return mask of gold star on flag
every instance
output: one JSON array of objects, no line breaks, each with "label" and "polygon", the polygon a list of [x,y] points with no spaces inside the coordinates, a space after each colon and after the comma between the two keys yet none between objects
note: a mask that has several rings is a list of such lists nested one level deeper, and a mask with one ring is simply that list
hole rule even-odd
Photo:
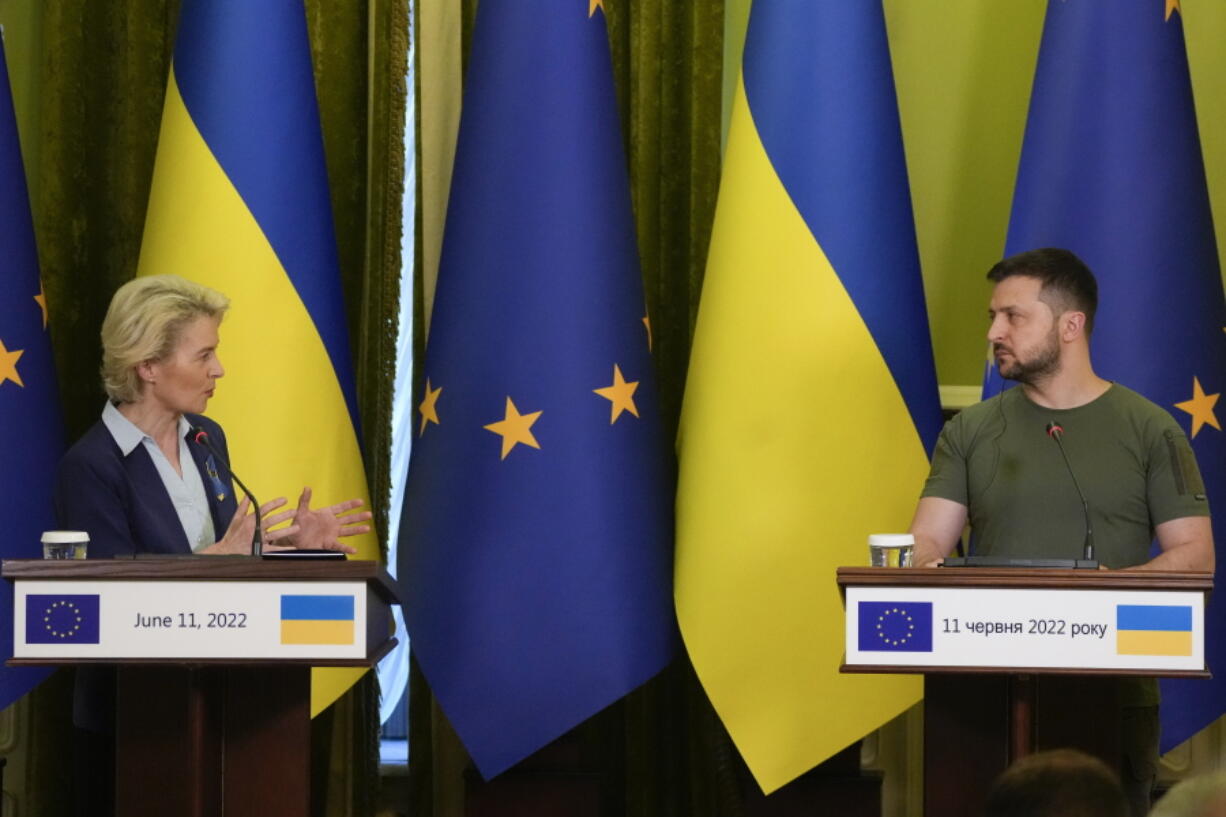
[{"label": "gold star on flag", "polygon": [[1204,424],[1208,424],[1221,431],[1221,427],[1214,412],[1214,407],[1220,397],[1220,393],[1207,395],[1203,390],[1198,378],[1194,377],[1193,396],[1190,400],[1173,404],[1178,408],[1192,415],[1192,439],[1200,431]]},{"label": "gold star on flag", "polygon": [[502,442],[501,459],[505,459],[515,445],[521,443],[539,449],[541,448],[530,429],[543,412],[538,411],[527,414],[520,414],[508,395],[506,402],[505,419],[484,426],[485,429],[503,437]]},{"label": "gold star on flag", "polygon": [[592,390],[597,394],[611,401],[611,415],[610,424],[614,424],[623,411],[629,411],[635,418],[639,416],[633,399],[633,395],[639,385],[638,381],[632,382],[625,381],[618,365],[614,364],[613,384],[609,386]]},{"label": "gold star on flag", "polygon": [[[653,343],[651,326],[649,316],[644,316],[642,320],[647,332],[647,338],[649,351],[652,351],[652,341]],[[1223,331],[1226,331],[1225,327]]]},{"label": "gold star on flag", "polygon": [[429,421],[439,425],[439,419],[436,406],[442,387],[431,390],[431,383],[428,377],[426,382],[424,399],[419,406],[419,411],[421,415],[421,423],[419,436],[423,435]]},{"label": "gold star on flag", "polygon": [[1175,11],[1179,11],[1182,15],[1182,10],[1180,4],[1180,0],[1166,0],[1165,9],[1165,21],[1169,21],[1171,14]]},{"label": "gold star on flag", "polygon": [[40,279],[40,291],[39,295],[33,296],[34,300],[39,304],[42,312],[43,324],[43,328],[46,329],[48,321],[48,312],[45,291]]},{"label": "gold star on flag", "polygon": [[0,341],[0,384],[7,380],[11,380],[19,386],[24,387],[23,383],[16,368],[17,361],[23,354],[24,350],[17,350],[9,352],[2,341]]},{"label": "gold star on flag", "polygon": [[589,9],[589,18],[593,16],[597,7],[604,11],[604,0],[589,0],[590,4]]}]

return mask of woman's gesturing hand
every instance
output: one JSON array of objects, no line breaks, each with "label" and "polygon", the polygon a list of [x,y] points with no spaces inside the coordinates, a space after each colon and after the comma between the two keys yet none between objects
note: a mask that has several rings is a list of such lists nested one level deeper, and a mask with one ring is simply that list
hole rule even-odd
[{"label": "woman's gesturing hand", "polygon": [[293,515],[295,522],[291,527],[295,533],[283,544],[304,549],[338,550],[350,554],[358,552],[351,546],[341,542],[341,538],[370,533],[371,527],[367,523],[373,516],[367,511],[351,513],[365,504],[362,499],[352,499],[314,510],[310,509],[311,487],[304,487]]},{"label": "woman's gesturing hand", "polygon": [[[250,500],[243,496],[222,538],[214,544],[199,552],[212,555],[233,554],[250,554],[253,535],[255,530],[255,515],[250,512]],[[286,505],[288,500],[282,496],[260,505],[260,510],[262,518],[263,542],[267,545],[298,533],[298,524],[293,524],[274,530],[268,530],[274,526],[295,518],[296,509],[288,509],[275,514],[271,512]]]}]

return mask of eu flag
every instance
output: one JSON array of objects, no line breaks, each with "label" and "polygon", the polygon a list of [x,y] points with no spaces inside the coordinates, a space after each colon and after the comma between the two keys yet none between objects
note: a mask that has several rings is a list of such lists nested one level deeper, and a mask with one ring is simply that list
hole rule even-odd
[{"label": "eu flag", "polygon": [[33,594],[26,597],[26,642],[30,644],[99,644],[100,624],[100,600],[98,594],[47,595]]},{"label": "eu flag", "polygon": [[[1100,303],[1092,340],[1093,363],[1100,376],[1129,386],[1172,413],[1187,431],[1206,483],[1210,504],[1220,520],[1226,511],[1226,451],[1216,403],[1226,384],[1226,311],[1185,49],[1183,12],[1165,0],[1129,0],[1116,3],[1050,2],[1047,12],[1006,247],[1006,255],[1043,246],[1067,247],[1085,260],[1100,282]],[[1226,604],[1208,608],[1205,641],[1208,665],[1218,671],[1214,680],[1163,680],[1163,752],[1188,738],[1226,711]],[[999,389],[999,376],[990,368],[985,391]],[[1226,530],[1215,523],[1219,557]]]},{"label": "eu flag", "polygon": [[858,606],[858,648],[863,651],[906,652],[932,652],[932,602],[860,602]]},{"label": "eu flag", "polygon": [[673,489],[661,434],[625,163],[603,8],[591,0],[483,0],[476,19],[446,225],[403,517],[400,574],[411,643],[432,690],[484,776],[498,773],[638,686],[662,668],[673,653],[671,506]]},{"label": "eu flag", "polygon": [[[40,552],[40,531],[55,527],[51,500],[55,466],[63,451],[63,433],[53,361],[47,329],[47,301],[41,286],[33,227],[3,44],[0,38],[0,248],[0,376],[0,494],[0,516],[6,527],[0,542],[0,558],[39,558]],[[45,669],[0,667],[0,710],[11,704],[48,675]],[[0,626],[0,664],[13,654],[13,633],[11,625]],[[0,610],[13,612],[12,583],[0,581]]]}]

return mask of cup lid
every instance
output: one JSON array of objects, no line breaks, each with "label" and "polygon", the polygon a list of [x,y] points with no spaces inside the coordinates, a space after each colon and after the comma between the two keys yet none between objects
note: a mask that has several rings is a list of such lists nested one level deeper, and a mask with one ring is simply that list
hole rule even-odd
[{"label": "cup lid", "polygon": [[900,547],[914,545],[915,540],[913,534],[875,534],[869,535],[868,540],[869,545],[873,547]]},{"label": "cup lid", "polygon": [[64,544],[85,543],[89,543],[89,536],[87,532],[83,531],[79,531],[60,530],[58,531],[43,531],[41,538],[41,542],[45,544]]}]

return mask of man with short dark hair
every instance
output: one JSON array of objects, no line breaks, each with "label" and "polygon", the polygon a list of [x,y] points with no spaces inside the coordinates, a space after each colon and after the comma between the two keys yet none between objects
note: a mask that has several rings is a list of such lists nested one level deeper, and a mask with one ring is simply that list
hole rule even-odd
[{"label": "man with short dark hair", "polygon": [[[936,565],[953,550],[969,520],[974,554],[1023,558],[1082,558],[1086,525],[1083,508],[1056,445],[1044,437],[1045,426],[1053,422],[1065,429],[1064,445],[1090,508],[1097,560],[1111,569],[1214,571],[1214,552],[1208,505],[1199,469],[1185,433],[1168,412],[1124,386],[1099,378],[1091,366],[1089,339],[1097,306],[1097,285],[1091,271],[1070,251],[1048,247],[1001,260],[987,275],[994,285],[989,308],[988,338],[999,374],[1021,385],[963,410],[945,425],[934,452],[932,466],[911,526],[916,541],[915,564]],[[1157,760],[1157,683],[1151,678],[1120,685],[1125,751],[1123,782],[1138,815],[1145,814]],[[1156,537],[1161,552],[1151,560],[1150,547]]]},{"label": "man with short dark hair", "polygon": [[997,778],[990,789],[985,810],[985,817],[1129,817],[1129,805],[1116,777],[1102,761],[1076,750],[1061,749],[1033,754],[1016,762]]},{"label": "man with short dark hair", "polygon": [[[1110,568],[1213,571],[1214,553],[1208,506],[1196,461],[1185,434],[1168,412],[1127,388],[1096,376],[1090,361],[1089,337],[1098,300],[1094,276],[1071,251],[1043,248],[1008,258],[994,266],[987,277],[995,283],[990,304],[988,337],[999,373],[1021,385],[961,411],[942,431],[911,529],[916,539],[916,564],[935,564],[953,550],[969,520],[977,554],[1025,557],[1081,558],[1085,523],[1082,506],[1070,483],[1058,448],[1042,436],[1047,422],[1055,422],[1067,431],[1063,442],[1091,508],[1098,560]],[[1150,560],[1150,544],[1156,536],[1161,552]]]}]

